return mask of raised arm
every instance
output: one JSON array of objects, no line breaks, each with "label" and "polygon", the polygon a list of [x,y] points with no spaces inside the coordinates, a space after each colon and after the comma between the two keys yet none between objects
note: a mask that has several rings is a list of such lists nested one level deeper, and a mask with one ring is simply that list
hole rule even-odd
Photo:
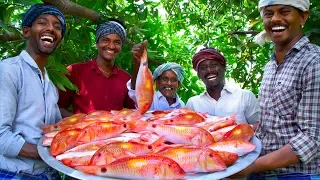
[{"label": "raised arm", "polygon": [[131,53],[132,51],[133,65],[133,70],[131,76],[131,89],[134,90],[135,90],[135,88],[136,80],[140,64],[141,57],[143,52],[144,48],[146,48],[148,42],[149,41],[145,40],[141,43],[137,44],[133,47]]}]

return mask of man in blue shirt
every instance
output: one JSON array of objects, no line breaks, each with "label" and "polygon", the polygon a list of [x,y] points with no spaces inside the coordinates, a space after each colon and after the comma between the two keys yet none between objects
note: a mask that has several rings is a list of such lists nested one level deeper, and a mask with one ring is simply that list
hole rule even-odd
[{"label": "man in blue shirt", "polygon": [[62,118],[57,105],[58,97],[57,89],[49,78],[45,67],[50,56],[62,39],[66,29],[65,19],[63,13],[53,6],[42,4],[35,4],[25,14],[22,21],[23,35],[27,40],[26,45],[26,49],[21,52],[20,55],[0,61],[0,94],[1,98],[0,105],[0,179],[59,179],[60,177],[57,172],[49,167],[41,159],[37,150],[37,144],[42,135],[40,127],[46,125],[55,123]]}]

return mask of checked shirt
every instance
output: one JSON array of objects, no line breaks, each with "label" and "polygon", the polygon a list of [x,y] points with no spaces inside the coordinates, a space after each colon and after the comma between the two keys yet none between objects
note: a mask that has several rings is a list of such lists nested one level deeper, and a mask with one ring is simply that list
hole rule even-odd
[{"label": "checked shirt", "polygon": [[275,151],[289,143],[301,162],[284,168],[280,168],[266,173],[290,173],[294,172],[308,174],[316,174],[320,173],[320,85],[320,47],[310,43],[307,37],[302,37],[286,55],[283,62],[277,65],[274,53],[269,61],[266,65],[259,95],[259,103],[261,107],[261,121],[257,131],[257,134],[263,145],[262,155]]}]

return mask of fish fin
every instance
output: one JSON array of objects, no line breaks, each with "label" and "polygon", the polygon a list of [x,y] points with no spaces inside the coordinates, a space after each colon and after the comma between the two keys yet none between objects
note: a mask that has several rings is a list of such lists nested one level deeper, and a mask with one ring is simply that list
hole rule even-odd
[{"label": "fish fin", "polygon": [[162,136],[158,139],[153,143],[152,142],[152,146],[153,148],[163,145],[165,140],[165,136]]},{"label": "fish fin", "polygon": [[99,168],[100,169],[102,168],[99,166],[77,166],[74,168],[80,171],[84,172],[88,174],[96,174]]},{"label": "fish fin", "polygon": [[128,127],[128,129],[134,132],[139,132],[145,130],[148,123],[144,121],[139,119],[134,119],[136,120],[131,120],[127,123]]}]

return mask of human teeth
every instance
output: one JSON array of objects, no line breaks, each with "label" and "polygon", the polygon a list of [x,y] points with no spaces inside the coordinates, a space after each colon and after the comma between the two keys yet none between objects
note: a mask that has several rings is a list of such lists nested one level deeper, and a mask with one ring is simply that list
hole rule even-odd
[{"label": "human teeth", "polygon": [[281,26],[279,27],[274,27],[271,29],[275,31],[278,30],[284,30],[286,28]]},{"label": "human teeth", "polygon": [[215,78],[217,76],[215,75],[211,75],[207,76],[207,78]]},{"label": "human teeth", "polygon": [[42,35],[41,40],[53,42],[53,38],[49,36],[43,36]]},{"label": "human teeth", "polygon": [[172,88],[165,88],[165,90],[172,90]]}]

